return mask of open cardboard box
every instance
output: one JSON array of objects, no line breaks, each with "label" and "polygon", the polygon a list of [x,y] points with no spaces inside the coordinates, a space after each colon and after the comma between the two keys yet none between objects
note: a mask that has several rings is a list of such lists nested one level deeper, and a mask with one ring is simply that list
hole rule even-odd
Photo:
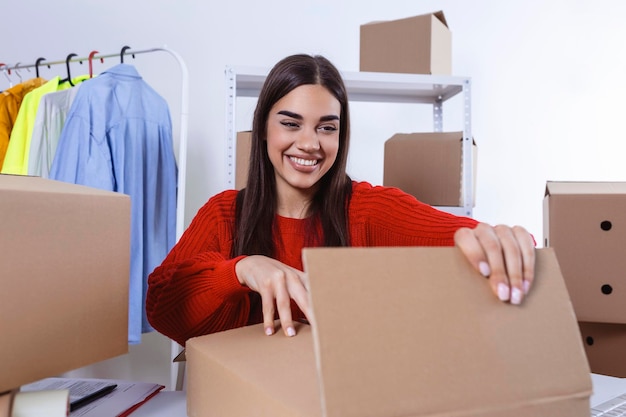
[{"label": "open cardboard box", "polygon": [[0,375],[0,392],[110,358],[128,352],[128,293],[130,262],[130,198],[126,195],[37,177],[0,175],[0,284],[0,356],[3,360]]},{"label": "open cardboard box", "polygon": [[360,71],[402,73],[452,75],[452,35],[445,18],[443,11],[436,12],[394,20],[370,22],[360,26]]},{"label": "open cardboard box", "polygon": [[626,287],[624,283],[624,272],[626,268],[626,258],[623,251],[626,246],[626,230],[623,226],[626,222],[626,182],[591,182],[547,181],[543,203],[543,214],[544,246],[554,248],[559,260],[563,275],[572,300],[578,321],[604,323],[626,323]]},{"label": "open cardboard box", "polygon": [[299,325],[297,337],[287,338],[281,330],[271,337],[264,336],[261,324],[189,339],[186,345],[188,413],[190,417],[227,416],[306,416],[383,417],[387,416],[588,417],[592,386],[589,368],[570,300],[553,249],[537,249],[536,284],[521,306],[514,306],[498,301],[489,288],[488,281],[472,268],[458,248],[317,248],[303,250],[304,265],[310,280],[310,295],[314,314],[312,326]]}]

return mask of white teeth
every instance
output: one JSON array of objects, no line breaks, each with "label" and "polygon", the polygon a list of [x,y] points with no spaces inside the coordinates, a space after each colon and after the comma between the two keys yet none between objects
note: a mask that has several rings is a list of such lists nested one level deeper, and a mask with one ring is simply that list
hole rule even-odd
[{"label": "white teeth", "polygon": [[300,158],[290,156],[289,158],[297,164],[307,166],[313,166],[317,164],[318,162],[318,160],[311,160]]}]

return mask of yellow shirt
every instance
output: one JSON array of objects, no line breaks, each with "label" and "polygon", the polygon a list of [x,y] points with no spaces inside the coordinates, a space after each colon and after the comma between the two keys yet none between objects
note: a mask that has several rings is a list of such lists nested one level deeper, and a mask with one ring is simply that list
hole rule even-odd
[{"label": "yellow shirt", "polygon": [[30,79],[12,87],[0,93],[0,168],[2,167],[9,142],[10,135],[14,125],[20,106],[25,95],[36,88],[41,86],[47,81],[39,77]]},{"label": "yellow shirt", "polygon": [[[0,172],[4,174],[10,174],[27,175],[29,158],[31,137],[40,100],[43,95],[52,92],[63,90],[71,87],[70,82],[61,82],[61,78],[57,76],[39,87],[34,89],[25,95],[20,106],[10,137],[3,164]],[[81,81],[89,78],[89,75],[84,75],[72,79],[73,84],[77,84]]]}]

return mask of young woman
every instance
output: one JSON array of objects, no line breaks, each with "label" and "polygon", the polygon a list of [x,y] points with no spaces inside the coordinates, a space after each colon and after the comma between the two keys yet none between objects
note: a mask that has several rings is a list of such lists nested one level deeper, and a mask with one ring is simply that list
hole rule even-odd
[{"label": "young woman", "polygon": [[275,333],[274,320],[278,316],[282,330],[289,336],[295,335],[293,321],[310,318],[311,312],[307,294],[307,275],[302,271],[301,248],[316,246],[458,246],[474,267],[489,279],[495,295],[502,301],[519,304],[530,288],[534,277],[535,247],[533,237],[522,227],[492,226],[437,210],[396,188],[373,186],[365,182],[353,182],[346,173],[350,126],[347,94],[339,71],[322,56],[294,55],[281,60],[270,72],[260,93],[253,121],[249,174],[245,190],[229,190],[212,197],[199,211],[184,234],[159,267],[150,275],[146,306],[148,319],[154,328],[183,345],[191,337],[262,322],[267,336]]}]

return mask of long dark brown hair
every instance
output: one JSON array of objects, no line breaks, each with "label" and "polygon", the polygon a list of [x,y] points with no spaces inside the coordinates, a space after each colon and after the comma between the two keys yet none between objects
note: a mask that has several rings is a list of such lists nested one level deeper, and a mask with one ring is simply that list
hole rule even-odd
[{"label": "long dark brown hair", "polygon": [[[310,242],[320,241],[325,246],[347,246],[349,242],[347,208],[351,193],[351,180],[346,172],[347,159],[349,144],[349,119],[348,98],[342,78],[336,67],[324,57],[299,54],[284,58],[272,68],[261,90],[253,118],[252,141],[247,182],[246,186],[237,196],[234,240],[231,252],[231,256],[259,254],[273,257],[276,252],[274,241],[274,222],[277,210],[277,194],[274,169],[268,156],[266,139],[268,115],[275,103],[297,87],[304,85],[320,85],[326,88],[339,102],[341,106],[338,155],[335,162],[329,171],[321,179],[316,193],[310,206],[309,219],[319,220],[323,237],[309,237]],[[316,227],[311,227],[311,234],[315,231]]]}]

